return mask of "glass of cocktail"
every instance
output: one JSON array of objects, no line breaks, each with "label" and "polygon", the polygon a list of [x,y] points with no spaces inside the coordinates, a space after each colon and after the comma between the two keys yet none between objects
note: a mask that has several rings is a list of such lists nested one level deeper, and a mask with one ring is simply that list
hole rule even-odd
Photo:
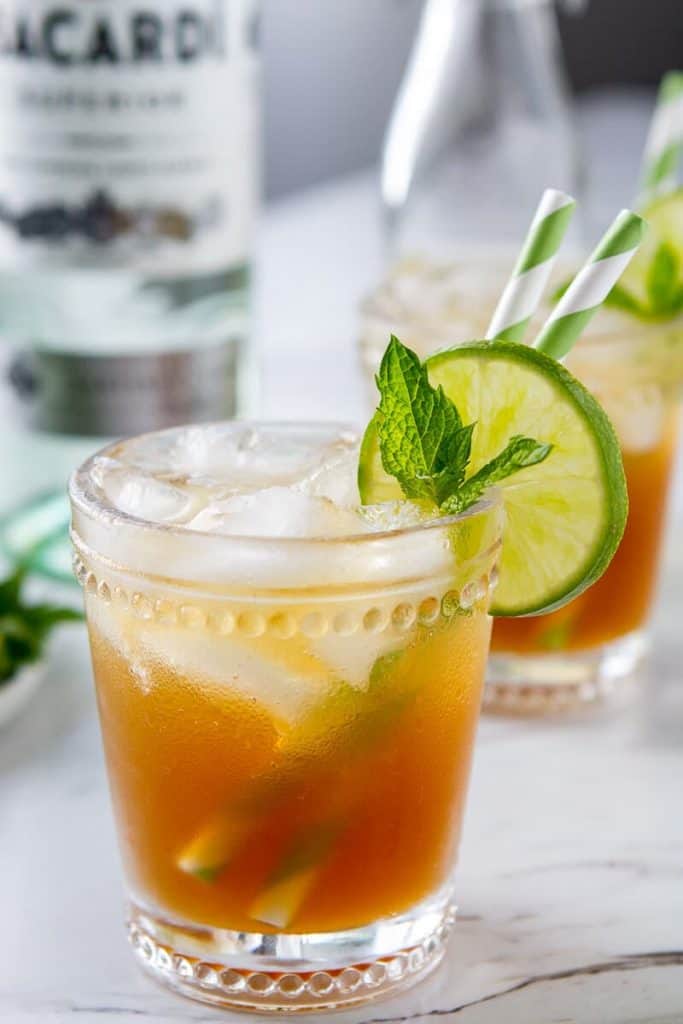
[{"label": "glass of cocktail", "polygon": [[[667,504],[678,441],[680,398],[683,381],[683,313],[674,311],[650,317],[616,306],[602,310],[566,358],[566,366],[596,396],[611,419],[620,441],[629,493],[629,516],[622,541],[607,572],[594,586],[556,612],[526,617],[495,618],[484,703],[486,710],[538,713],[568,708],[600,699],[634,671],[648,646],[648,627],[659,573]],[[379,338],[392,328],[426,359],[443,347],[457,345],[485,332],[510,266],[510,255],[491,249],[462,262],[436,263],[424,257],[403,261],[363,304],[360,349],[368,376],[375,373],[380,359]],[[646,279],[642,258],[651,263],[652,243],[630,272],[627,281]],[[675,230],[677,223],[667,202],[661,211]],[[566,267],[557,271],[550,292],[568,275]]]},{"label": "glass of cocktail", "polygon": [[144,967],[176,991],[216,1004],[275,1011],[342,1006],[402,988],[439,962],[452,921],[452,884],[490,632],[489,593],[503,525],[500,498],[493,493],[461,516],[429,520],[401,503],[355,512],[356,438],[342,427],[225,425],[164,432],[115,445],[89,461],[75,476],[71,487],[76,571],[84,587],[103,736],[128,888],[130,941]]},{"label": "glass of cocktail", "polygon": [[606,309],[572,352],[566,363],[607,411],[620,439],[629,497],[629,515],[622,541],[606,574],[585,593],[556,612],[531,618],[498,619],[494,627],[485,702],[490,710],[539,712],[588,703],[612,692],[616,684],[633,673],[648,647],[650,619],[659,575],[669,495],[679,436],[680,393],[683,382],[683,317],[649,325],[630,315]]},{"label": "glass of cocktail", "polygon": [[567,365],[598,399],[612,421],[620,441],[629,495],[629,515],[622,541],[607,572],[592,588],[555,613],[513,622],[501,619],[494,630],[486,698],[487,707],[499,710],[539,711],[595,700],[633,672],[648,646],[648,627],[659,574],[667,507],[679,435],[680,398],[683,384],[683,192],[674,189],[645,206],[649,229],[645,242],[608,299],[607,306],[567,357]]}]

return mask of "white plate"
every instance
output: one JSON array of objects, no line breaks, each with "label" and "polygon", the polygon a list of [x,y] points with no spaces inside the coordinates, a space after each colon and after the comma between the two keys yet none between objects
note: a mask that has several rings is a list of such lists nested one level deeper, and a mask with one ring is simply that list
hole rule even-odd
[{"label": "white plate", "polygon": [[28,665],[9,681],[0,685],[0,729],[13,720],[31,699],[45,678],[46,672],[46,661],[41,661],[34,664]]}]

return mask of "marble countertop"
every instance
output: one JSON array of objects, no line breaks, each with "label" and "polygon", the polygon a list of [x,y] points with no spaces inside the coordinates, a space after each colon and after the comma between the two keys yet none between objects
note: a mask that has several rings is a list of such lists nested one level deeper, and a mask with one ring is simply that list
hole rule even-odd
[{"label": "marble countertop", "polygon": [[[671,1024],[683,1021],[683,687],[680,634],[683,599],[683,546],[672,528],[661,594],[654,620],[653,657],[639,685],[626,687],[612,705],[570,718],[541,721],[486,719],[481,724],[458,880],[459,919],[445,963],[428,981],[404,997],[337,1015],[352,1024],[438,1019],[461,1024]],[[220,1021],[227,1014],[177,999],[141,977],[129,953],[122,924],[122,894],[84,635],[79,629],[64,632],[55,644],[49,678],[40,696],[0,741],[0,1020],[9,1024],[121,1024]],[[269,213],[264,227],[259,326],[267,369],[264,402],[268,415],[363,419],[362,391],[352,347],[356,302],[381,265],[372,182],[363,176],[290,200]],[[679,486],[673,520],[681,523],[683,502]]]}]

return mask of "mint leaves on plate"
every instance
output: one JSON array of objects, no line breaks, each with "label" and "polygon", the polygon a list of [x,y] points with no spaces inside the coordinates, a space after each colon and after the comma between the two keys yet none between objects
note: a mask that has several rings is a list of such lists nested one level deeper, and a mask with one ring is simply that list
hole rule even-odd
[{"label": "mint leaves on plate", "polygon": [[416,355],[393,335],[384,356],[376,379],[381,398],[376,417],[382,464],[388,474],[395,477],[408,499],[427,501],[447,515],[460,513],[478,501],[487,489],[522,469],[543,462],[553,447],[522,436],[513,437],[502,452],[468,478],[467,473],[471,455],[472,439],[476,424],[464,425],[457,408],[441,387],[435,388],[430,384],[427,371]]},{"label": "mint leaves on plate", "polygon": [[10,681],[23,666],[38,661],[43,653],[47,637],[56,625],[63,622],[81,621],[82,615],[74,610],[49,604],[26,604],[21,596],[26,571],[19,569],[0,583],[0,686]]}]

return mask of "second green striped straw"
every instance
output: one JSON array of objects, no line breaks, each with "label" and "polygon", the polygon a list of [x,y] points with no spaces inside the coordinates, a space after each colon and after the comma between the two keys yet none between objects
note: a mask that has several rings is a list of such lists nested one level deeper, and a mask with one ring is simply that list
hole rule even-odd
[{"label": "second green striped straw", "polygon": [[534,343],[534,347],[558,360],[566,356],[589,322],[597,312],[620,277],[638,248],[647,228],[646,222],[636,214],[628,210],[622,210],[585,264],[578,273],[557,305]]},{"label": "second green striped straw", "polygon": [[663,77],[644,154],[641,187],[641,205],[655,197],[675,190],[677,186],[679,165],[683,148],[683,72],[671,72]]},{"label": "second green striped straw", "polygon": [[486,339],[521,342],[531,319],[540,302],[560,247],[575,209],[575,199],[560,191],[549,189],[544,192],[511,277],[501,297],[486,335]]}]

